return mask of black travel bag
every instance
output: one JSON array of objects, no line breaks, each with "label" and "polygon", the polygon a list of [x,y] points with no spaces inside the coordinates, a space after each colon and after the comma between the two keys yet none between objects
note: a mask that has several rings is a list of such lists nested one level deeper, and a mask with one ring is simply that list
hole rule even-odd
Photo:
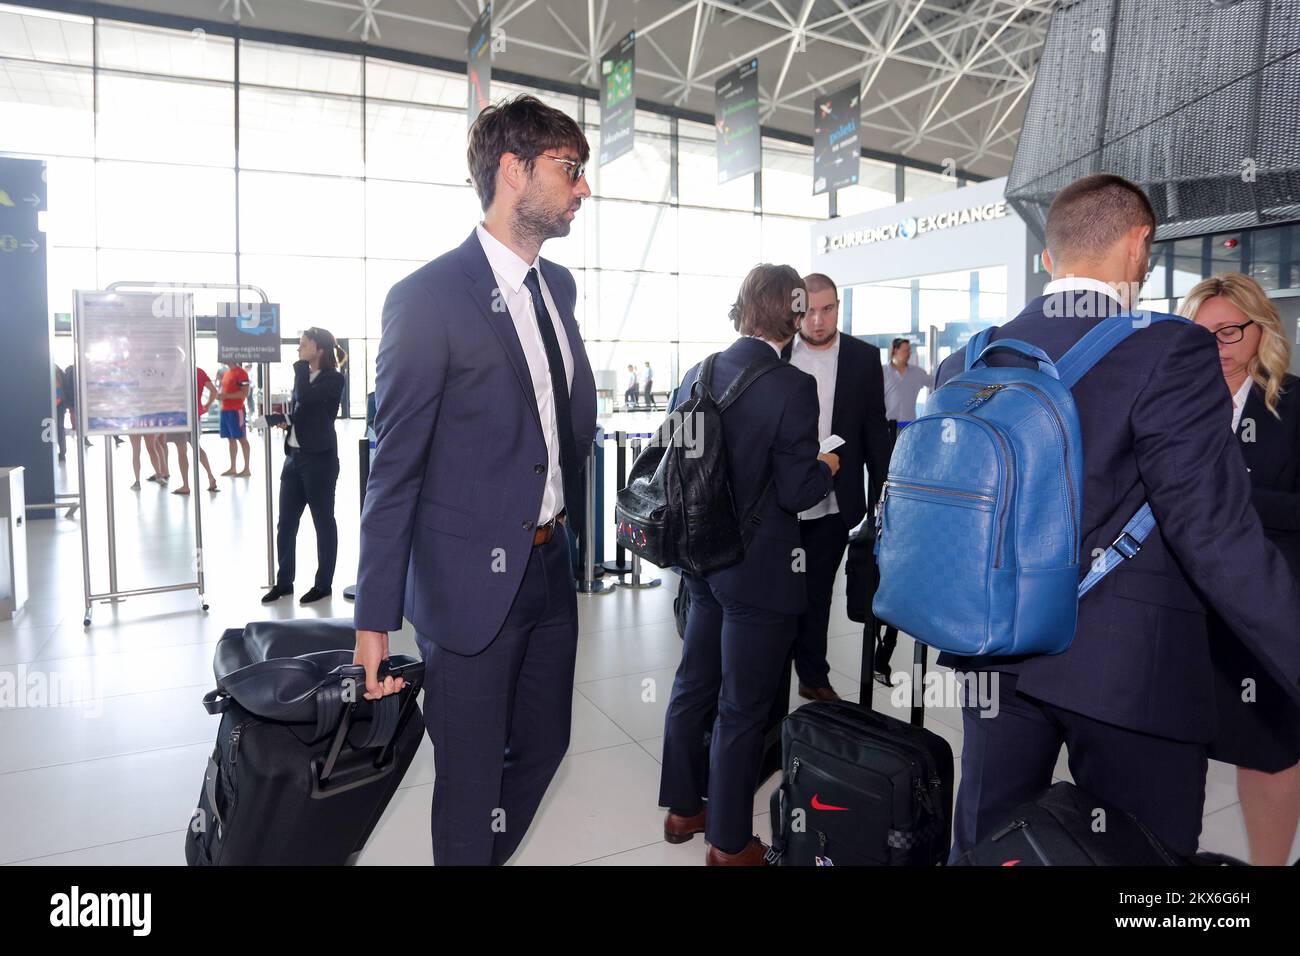
[{"label": "black travel bag", "polygon": [[221,715],[220,726],[185,842],[188,865],[341,865],[355,862],[416,753],[424,730],[416,698],[424,675],[423,662],[397,654],[384,661],[379,675],[405,678],[406,688],[379,701],[364,700],[364,668],[353,664],[355,633],[353,620],[304,619],[250,623],[246,628],[227,630],[218,643],[213,663],[218,686],[203,701],[208,713]]},{"label": "black travel bag", "polygon": [[[922,727],[923,709],[920,692],[926,665],[926,647],[917,642],[914,675],[917,679],[910,723],[872,711],[870,707],[847,701],[814,702],[800,707],[786,718],[782,726],[783,782],[771,797],[772,845],[768,860],[779,865],[863,865],[928,866],[945,864],[950,844],[954,769],[952,749],[946,740]],[[862,695],[869,703],[872,684],[862,684]],[[864,655],[871,647],[864,639]]]},{"label": "black travel bag", "polygon": [[1004,823],[955,861],[956,866],[1125,866],[1246,865],[1226,855],[1203,852],[1187,860],[1168,847],[1139,820],[1116,806],[1091,795],[1068,782],[1058,782],[1035,799],[1019,806]]}]

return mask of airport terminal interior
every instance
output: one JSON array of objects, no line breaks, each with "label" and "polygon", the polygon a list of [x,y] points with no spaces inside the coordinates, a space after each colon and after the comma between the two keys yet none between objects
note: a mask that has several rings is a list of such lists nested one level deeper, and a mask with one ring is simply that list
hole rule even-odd
[{"label": "airport terminal interior", "polygon": [[[1243,93],[1258,103],[1285,101],[1253,84],[1295,82],[1300,11],[1294,3],[1056,2],[1056,0],[9,0],[0,3],[0,864],[181,865],[220,719],[202,700],[214,687],[214,651],[223,634],[254,621],[352,618],[365,480],[374,453],[374,398],[385,301],[392,287],[424,264],[466,241],[483,217],[465,156],[468,124],[486,105],[527,93],[573,120],[592,147],[585,177],[590,190],[567,235],[548,240],[541,255],[572,272],[575,318],[595,380],[597,432],[583,502],[591,526],[571,554],[579,616],[570,745],[510,865],[704,865],[704,840],[664,841],[664,808],[658,803],[666,713],[684,643],[677,630],[678,575],[620,547],[614,516],[618,490],[666,414],[682,375],[737,339],[728,314],[743,280],[759,262],[828,275],[837,284],[839,333],[880,350],[910,343],[910,364],[931,374],[979,330],[1012,320],[1049,280],[1037,253],[1050,196],[1078,175],[1110,170],[1160,196],[1161,221],[1139,303],[1170,312],[1204,278],[1234,272],[1251,277],[1275,305],[1292,343],[1300,313],[1300,165],[1293,128],[1279,158],[1266,154],[1276,122],[1255,116],[1260,197],[1189,169],[1166,175],[1150,167],[1169,139],[1169,128],[1199,97]],[[337,421],[337,571],[324,598],[299,602],[312,585],[318,537],[309,513],[299,523],[293,593],[271,603],[286,434],[274,426],[299,400],[294,373],[306,331],[326,330],[346,358]],[[1100,22],[1121,56],[1152,36],[1115,27],[1175,8],[1190,49],[1211,16],[1238,42],[1211,82],[1153,88],[1151,109],[1132,121],[1165,144],[1096,158],[1124,110],[1093,127],[1052,136],[1053,122],[1085,109],[1068,84],[1085,82],[1105,100],[1112,68],[1071,67],[1069,46],[1093,43]],[[356,862],[359,865],[428,865],[435,752],[427,734]],[[834,691],[906,721],[909,699],[879,681],[861,684],[874,636],[849,614],[844,566],[835,575],[825,654]],[[188,398],[176,410],[145,371],[139,386],[109,397],[76,373],[174,335],[187,395],[196,372],[214,383],[197,409]],[[1249,853],[1235,766],[1211,759],[1205,785],[1200,848],[1246,860]],[[949,700],[925,710],[925,727],[951,744],[959,787],[963,714]],[[753,798],[753,834],[771,840],[770,799],[781,771],[763,776]],[[391,638],[390,652],[420,656],[409,620]],[[891,420],[918,418],[932,392],[932,379]],[[913,661],[913,641],[905,632],[891,658],[897,671]],[[135,303],[141,324],[109,314],[117,302]],[[1053,781],[1073,780],[1062,748]],[[1259,6],[1273,9],[1272,26],[1258,27]],[[790,683],[789,710],[808,703]],[[196,436],[213,477],[194,460]]]}]

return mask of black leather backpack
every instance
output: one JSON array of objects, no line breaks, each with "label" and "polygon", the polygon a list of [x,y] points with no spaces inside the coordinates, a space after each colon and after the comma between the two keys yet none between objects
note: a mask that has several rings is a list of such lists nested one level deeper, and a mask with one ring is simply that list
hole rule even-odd
[{"label": "black leather backpack", "polygon": [[627,486],[618,491],[615,510],[617,543],[660,568],[676,567],[697,576],[739,563],[771,484],[771,477],[743,522],[739,517],[728,474],[727,450],[723,440],[722,413],[763,375],[785,363],[776,358],[746,367],[716,402],[712,393],[714,354],[705,359],[688,400],[671,413],[633,465]]}]

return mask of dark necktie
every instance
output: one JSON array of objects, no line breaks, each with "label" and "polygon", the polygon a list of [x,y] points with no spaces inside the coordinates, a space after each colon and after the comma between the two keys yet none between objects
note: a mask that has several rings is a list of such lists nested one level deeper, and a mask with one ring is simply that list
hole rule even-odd
[{"label": "dark necktie", "polygon": [[548,362],[559,441],[559,453],[566,510],[574,517],[581,506],[576,440],[574,435],[567,378],[562,354],[553,323],[543,297],[536,269],[530,269],[524,280],[532,299],[536,319]]}]

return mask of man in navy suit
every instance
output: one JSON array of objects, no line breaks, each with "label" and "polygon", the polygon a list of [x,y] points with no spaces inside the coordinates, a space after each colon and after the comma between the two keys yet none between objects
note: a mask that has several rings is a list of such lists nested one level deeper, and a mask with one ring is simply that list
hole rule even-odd
[{"label": "man in navy suit", "polygon": [[367,699],[401,690],[401,680],[377,681],[378,664],[388,656],[388,634],[410,619],[428,669],[424,711],[437,765],[432,816],[433,853],[436,864],[481,865],[506,863],[521,841],[568,746],[578,623],[567,536],[582,517],[581,467],[595,434],[595,383],[574,316],[577,288],[569,271],[537,255],[545,239],[564,236],[589,189],[583,174],[589,146],[574,120],[528,95],[483,110],[470,130],[468,160],[485,218],[464,243],[394,285],[385,304],[376,378],[376,450],[367,485],[356,592],[357,662],[366,666]]},{"label": "man in navy suit", "polygon": [[[1251,483],[1231,429],[1215,338],[1204,329],[1185,322],[1159,322],[1136,332],[1101,360],[1073,389],[1084,446],[1081,578],[1146,499],[1159,525],[1137,552],[1080,600],[1075,638],[1062,655],[968,660],[941,655],[940,660],[961,670],[1000,670],[998,710],[964,707],[962,773],[954,821],[954,858],[1003,823],[1016,806],[1049,788],[1061,746],[1067,748],[1070,771],[1078,787],[1135,815],[1177,852],[1196,852],[1203,811],[1207,744],[1215,733],[1214,689],[1204,598],[1230,623],[1291,693],[1300,697],[1300,594],[1281,554],[1266,539],[1251,503]],[[1019,339],[1042,348],[1055,362],[1101,319],[1134,307],[1147,270],[1156,216],[1140,188],[1114,175],[1084,177],[1058,193],[1048,214],[1044,262],[1053,276],[1044,293],[992,336]],[[936,378],[940,386],[965,367],[965,348],[944,361]],[[994,351],[990,365],[1025,364],[1017,355]]]},{"label": "man in navy suit", "polygon": [[892,451],[883,398],[884,383],[879,348],[838,331],[839,305],[836,283],[823,273],[804,276],[808,300],[798,335],[785,347],[782,357],[816,379],[819,404],[819,441],[836,434],[845,443],[834,450],[841,460],[831,494],[798,517],[806,565],[808,607],[800,616],[794,654],[799,696],[809,700],[839,700],[830,683],[827,656],[827,636],[835,579],[847,546],[849,533],[877,503]]}]

